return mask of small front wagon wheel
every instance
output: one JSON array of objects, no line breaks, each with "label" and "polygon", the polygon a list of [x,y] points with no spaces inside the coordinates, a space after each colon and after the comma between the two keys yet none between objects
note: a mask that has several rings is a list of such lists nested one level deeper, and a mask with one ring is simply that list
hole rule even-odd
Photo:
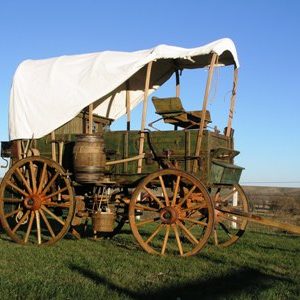
[{"label": "small front wagon wheel", "polygon": [[219,247],[227,247],[237,242],[239,238],[243,235],[246,229],[248,221],[241,216],[237,216],[230,213],[230,209],[237,210],[241,212],[249,212],[249,203],[246,195],[240,185],[236,184],[230,186],[226,186],[216,187],[211,190],[211,197],[214,202],[215,208],[215,224],[213,232],[213,237],[215,245]]},{"label": "small front wagon wheel", "polygon": [[68,230],[74,213],[74,201],[72,188],[70,182],[61,166],[55,162],[49,159],[40,157],[29,157],[16,162],[8,171],[2,181],[0,189],[0,219],[3,227],[12,240],[20,244],[51,244],[61,239]]},{"label": "small front wagon wheel", "polygon": [[202,183],[193,176],[183,171],[175,169],[168,169],[158,171],[148,176],[138,184],[132,196],[129,208],[129,219],[131,228],[134,236],[142,248],[149,253],[162,255],[169,254],[184,256],[190,256],[198,253],[204,246],[207,242],[211,234],[214,222],[214,211],[212,202],[206,189]]}]

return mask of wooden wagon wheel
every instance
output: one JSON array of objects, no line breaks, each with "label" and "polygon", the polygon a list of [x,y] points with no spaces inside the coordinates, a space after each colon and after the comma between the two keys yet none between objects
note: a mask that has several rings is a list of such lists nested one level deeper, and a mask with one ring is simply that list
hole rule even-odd
[{"label": "wooden wagon wheel", "polygon": [[70,182],[61,166],[52,160],[45,158],[32,156],[18,161],[7,172],[2,181],[0,189],[0,219],[4,229],[11,238],[16,242],[20,244],[51,244],[61,239],[68,230],[74,213],[74,201],[72,188]]},{"label": "wooden wagon wheel", "polygon": [[214,221],[214,211],[212,202],[206,189],[202,183],[193,176],[183,171],[174,169],[161,170],[149,175],[141,181],[135,190],[130,201],[129,212],[129,221],[134,236],[142,248],[149,253],[162,255],[167,254],[172,254],[184,256],[190,256],[199,252],[207,242],[213,229]]},{"label": "wooden wagon wheel", "polygon": [[215,226],[213,232],[213,236],[215,245],[222,247],[228,247],[234,243],[244,234],[248,221],[239,216],[234,216],[229,213],[221,212],[222,209],[226,210],[235,209],[244,212],[249,212],[249,206],[247,197],[244,192],[240,185],[236,184],[235,185],[226,187],[227,186],[217,187],[211,190],[211,197],[214,202],[215,207],[216,211],[215,216]]}]

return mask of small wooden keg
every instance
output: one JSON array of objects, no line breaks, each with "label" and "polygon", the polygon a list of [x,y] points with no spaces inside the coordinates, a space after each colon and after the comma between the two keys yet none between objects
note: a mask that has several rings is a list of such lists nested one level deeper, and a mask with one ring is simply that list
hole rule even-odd
[{"label": "small wooden keg", "polygon": [[87,184],[92,184],[97,182],[103,178],[105,169],[106,160],[106,156],[104,150],[104,141],[102,135],[98,134],[81,134],[76,136],[76,142],[73,151],[73,162],[74,166],[75,180],[80,183]]}]

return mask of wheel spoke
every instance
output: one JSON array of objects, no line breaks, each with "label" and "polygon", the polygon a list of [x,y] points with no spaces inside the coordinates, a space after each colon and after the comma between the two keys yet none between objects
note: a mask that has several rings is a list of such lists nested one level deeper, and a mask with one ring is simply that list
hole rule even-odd
[{"label": "wheel spoke", "polygon": [[25,186],[27,190],[30,194],[33,192],[27,181],[19,168],[16,168],[16,172],[18,176],[21,180]]},{"label": "wheel spoke", "polygon": [[23,202],[23,199],[11,198],[3,198],[2,201],[6,203],[19,203]]},{"label": "wheel spoke", "polygon": [[26,192],[22,190],[9,180],[7,181],[7,185],[8,185],[17,191],[22,195],[26,197],[30,196],[26,193]]},{"label": "wheel spoke", "polygon": [[171,206],[175,206],[176,202],[177,195],[179,187],[179,183],[180,183],[181,176],[179,176],[181,175],[177,176],[177,178],[175,186],[174,193],[172,201]]},{"label": "wheel spoke", "polygon": [[203,227],[207,227],[208,223],[192,219],[193,218],[182,218],[182,220],[187,221],[192,223],[197,224]]},{"label": "wheel spoke", "polygon": [[157,212],[159,212],[159,209],[154,208],[140,204],[135,204],[135,209],[142,210]]},{"label": "wheel spoke", "polygon": [[164,197],[165,197],[165,201],[167,207],[168,206],[170,205],[170,201],[166,190],[164,182],[162,176],[159,176],[159,178],[160,182]]},{"label": "wheel spoke", "polygon": [[163,225],[164,224],[159,224],[155,231],[151,234],[151,236],[144,242],[147,244],[149,244],[153,239],[159,232],[161,229]]},{"label": "wheel spoke", "polygon": [[162,247],[161,252],[162,255],[164,255],[166,248],[169,235],[170,231],[170,225],[166,225],[166,231]]},{"label": "wheel spoke", "polygon": [[220,194],[220,190],[222,189],[218,188],[214,196],[213,202],[214,200],[214,202],[218,202],[218,200],[219,200],[221,195]]},{"label": "wheel spoke", "polygon": [[219,222],[219,224],[229,237],[232,237],[232,235],[226,226],[226,225],[221,222]]},{"label": "wheel spoke", "polygon": [[173,230],[175,234],[175,236],[177,243],[180,255],[182,256],[183,254],[183,250],[179,235],[177,227],[175,224],[173,224],[171,225]]},{"label": "wheel spoke", "polygon": [[63,187],[65,188],[60,189],[55,192],[52,193],[48,195],[46,195],[45,199],[48,199],[53,197],[57,195],[62,193],[68,189],[68,187]]},{"label": "wheel spoke", "polygon": [[41,207],[42,211],[43,210],[47,213],[54,219],[59,223],[62,225],[65,225],[65,222],[57,216],[47,208],[43,205]]},{"label": "wheel spoke", "polygon": [[189,190],[189,191],[184,197],[178,204],[178,206],[179,206],[181,207],[191,195],[194,191],[196,188],[196,186],[193,186],[192,189]]},{"label": "wheel spoke", "polygon": [[44,162],[42,171],[39,184],[37,193],[39,193],[37,194],[41,193],[43,186],[46,174],[47,167],[47,163],[45,162]]},{"label": "wheel spoke", "polygon": [[42,243],[41,234],[40,216],[39,212],[37,209],[35,212],[36,221],[37,231],[37,236],[38,244],[40,245]]},{"label": "wheel spoke", "polygon": [[24,243],[27,243],[28,241],[29,235],[31,231],[32,226],[34,218],[34,214],[35,215],[33,211],[32,210],[30,217],[30,218],[27,229],[24,239]]},{"label": "wheel spoke", "polygon": [[219,245],[217,231],[215,227],[213,231],[214,235],[214,242],[217,247]]},{"label": "wheel spoke", "polygon": [[11,212],[4,215],[5,218],[8,218],[16,214],[21,211],[22,211],[22,208],[19,208]]},{"label": "wheel spoke", "polygon": [[55,174],[51,179],[47,185],[42,192],[44,194],[48,193],[47,192],[53,184],[59,175],[59,173],[55,173]]},{"label": "wheel spoke", "polygon": [[156,218],[147,219],[139,222],[135,224],[139,227],[146,224],[158,222],[156,221],[160,220],[160,217],[156,217]]},{"label": "wheel spoke", "polygon": [[197,245],[199,241],[196,238],[179,220],[177,223],[177,224],[182,230],[191,242],[195,245]]},{"label": "wheel spoke", "polygon": [[36,180],[36,176],[33,163],[32,162],[31,160],[29,163],[29,165],[31,176],[32,182],[33,192],[36,193],[37,189]]},{"label": "wheel spoke", "polygon": [[221,198],[221,202],[224,202],[232,196],[233,196],[234,193],[237,192],[236,188],[232,189],[226,196],[222,197]]},{"label": "wheel spoke", "polygon": [[30,212],[28,209],[26,212],[19,221],[13,229],[12,232],[15,233],[17,229],[21,226],[28,216]]},{"label": "wheel spoke", "polygon": [[51,226],[47,218],[42,210],[39,211],[41,216],[42,216],[42,218],[46,225],[48,229],[48,230],[50,233],[53,239],[54,237],[55,239],[55,235]]},{"label": "wheel spoke", "polygon": [[152,191],[145,186],[143,186],[143,189],[148,193],[150,197],[158,203],[161,208],[162,206],[162,208],[166,206],[154,195]]}]

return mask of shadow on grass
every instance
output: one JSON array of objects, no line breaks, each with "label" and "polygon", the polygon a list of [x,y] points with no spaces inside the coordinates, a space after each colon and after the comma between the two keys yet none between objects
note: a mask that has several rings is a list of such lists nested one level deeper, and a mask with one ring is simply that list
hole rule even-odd
[{"label": "shadow on grass", "polygon": [[225,275],[209,278],[204,280],[203,277],[187,282],[179,282],[175,285],[169,285],[148,291],[134,291],[120,286],[94,271],[70,263],[69,267],[72,271],[77,273],[98,285],[101,285],[114,292],[120,293],[120,297],[125,295],[133,299],[206,299],[210,299],[229,298],[241,295],[252,297],[254,295],[258,295],[262,291],[276,285],[276,281],[281,281],[291,282],[291,280],[277,276],[265,274],[256,269],[248,268],[243,268],[229,272]]},{"label": "shadow on grass", "polygon": [[299,253],[299,249],[289,249],[277,246],[278,245],[266,246],[260,245],[259,248],[262,249],[273,251],[275,250],[277,251],[286,252],[294,254],[298,254]]},{"label": "shadow on grass", "polygon": [[295,239],[299,238],[299,235],[291,233],[288,232],[283,230],[277,229],[263,229],[259,230],[251,228],[252,229],[247,230],[246,228],[246,235],[247,233],[247,232],[252,234],[255,235],[261,236],[276,237],[280,238],[282,237],[290,239]]}]

